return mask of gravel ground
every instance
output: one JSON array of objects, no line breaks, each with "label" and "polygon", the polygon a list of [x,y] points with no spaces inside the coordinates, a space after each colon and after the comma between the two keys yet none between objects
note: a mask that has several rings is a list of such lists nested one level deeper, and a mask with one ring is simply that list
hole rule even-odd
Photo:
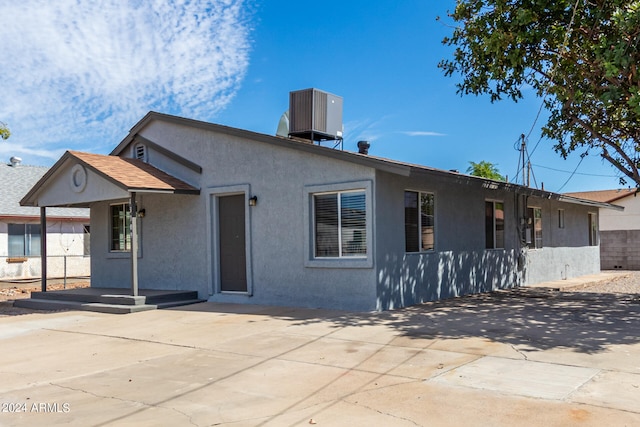
[{"label": "gravel ground", "polygon": [[628,274],[622,275],[616,278],[609,280],[587,283],[577,286],[569,288],[564,288],[561,292],[580,292],[603,293],[628,294],[640,294],[640,271],[629,271]]}]

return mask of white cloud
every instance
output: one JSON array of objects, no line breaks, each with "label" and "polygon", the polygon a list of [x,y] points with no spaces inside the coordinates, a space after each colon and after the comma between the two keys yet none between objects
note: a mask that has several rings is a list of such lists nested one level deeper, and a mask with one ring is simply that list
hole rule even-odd
[{"label": "white cloud", "polygon": [[242,0],[154,0],[120,1],[23,0],[19,2],[4,2],[0,7],[0,39],[2,43],[0,119],[8,124],[13,134],[9,141],[16,151],[36,155],[60,152],[66,148],[109,151],[147,111],[153,110],[210,121],[232,99],[245,75],[249,61],[249,17]]},{"label": "white cloud", "polygon": [[65,149],[56,149],[52,150],[24,147],[18,144],[4,143],[0,143],[0,163],[6,163],[10,157],[15,156],[23,157],[25,159],[30,159],[37,157],[48,160],[48,163],[52,163],[59,159],[64,153]]},{"label": "white cloud", "polygon": [[378,123],[379,122],[367,119],[362,120],[353,120],[344,124],[345,139],[356,141],[357,140],[366,140],[371,142],[377,140],[382,136],[382,132],[378,128]]},{"label": "white cloud", "polygon": [[401,133],[412,137],[417,136],[446,136],[446,134],[436,132],[428,131],[403,131],[399,133]]}]

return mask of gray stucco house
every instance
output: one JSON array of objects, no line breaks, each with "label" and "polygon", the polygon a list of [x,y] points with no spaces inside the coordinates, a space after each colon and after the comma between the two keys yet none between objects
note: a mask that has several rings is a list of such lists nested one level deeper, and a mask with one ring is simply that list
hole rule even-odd
[{"label": "gray stucco house", "polygon": [[128,135],[108,156],[68,151],[22,200],[23,205],[89,207],[91,211],[91,286],[197,290],[200,298],[222,302],[319,307],[355,310],[386,310],[439,299],[599,272],[597,217],[599,208],[615,206],[506,183],[319,146],[303,140],[268,135],[152,112],[133,127]]}]

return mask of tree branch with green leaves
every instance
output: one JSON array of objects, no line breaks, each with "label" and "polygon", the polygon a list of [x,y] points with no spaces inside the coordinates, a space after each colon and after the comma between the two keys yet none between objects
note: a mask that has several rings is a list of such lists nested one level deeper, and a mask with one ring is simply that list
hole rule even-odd
[{"label": "tree branch with green leaves", "polygon": [[11,134],[9,129],[5,123],[1,122],[0,123],[0,139],[5,140],[9,138]]},{"label": "tree branch with green leaves", "polygon": [[523,90],[529,87],[544,100],[544,106],[549,112],[549,119],[542,129],[543,135],[555,141],[554,149],[564,158],[577,149],[595,149],[621,173],[621,183],[631,180],[640,188],[640,79],[637,71],[640,60],[640,0],[458,0],[455,11],[448,15],[457,23],[451,36],[444,39],[443,44],[456,48],[452,58],[443,60],[438,64],[447,76],[461,75],[462,79],[457,85],[459,94],[489,95],[492,103],[507,98],[517,101],[523,98]]},{"label": "tree branch with green leaves", "polygon": [[484,161],[477,162],[470,161],[469,163],[470,165],[467,170],[467,173],[474,176],[482,177],[500,181],[505,181],[505,177],[501,175],[497,167],[497,165],[490,162]]}]

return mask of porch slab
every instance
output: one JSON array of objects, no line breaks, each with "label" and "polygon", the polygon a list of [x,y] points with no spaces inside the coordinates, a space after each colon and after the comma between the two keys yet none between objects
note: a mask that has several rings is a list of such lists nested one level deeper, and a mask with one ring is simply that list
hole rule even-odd
[{"label": "porch slab", "polygon": [[138,296],[129,295],[130,290],[123,288],[102,288],[93,287],[89,288],[83,288],[44,292],[33,292],[30,299],[16,300],[13,306],[41,310],[74,310],[91,311],[115,314],[123,314],[179,306],[201,302],[204,300],[198,299],[197,291],[176,291],[141,289]]},{"label": "porch slab", "polygon": [[591,405],[595,403],[608,407],[631,412],[638,411],[640,399],[640,374],[635,374],[627,372],[603,371],[587,384],[571,396],[571,401],[584,404]]},{"label": "porch slab", "polygon": [[506,394],[553,400],[562,400],[568,397],[600,372],[600,370],[588,367],[581,367],[501,358],[487,356],[449,371],[442,375],[431,380],[437,382],[498,392]]}]

